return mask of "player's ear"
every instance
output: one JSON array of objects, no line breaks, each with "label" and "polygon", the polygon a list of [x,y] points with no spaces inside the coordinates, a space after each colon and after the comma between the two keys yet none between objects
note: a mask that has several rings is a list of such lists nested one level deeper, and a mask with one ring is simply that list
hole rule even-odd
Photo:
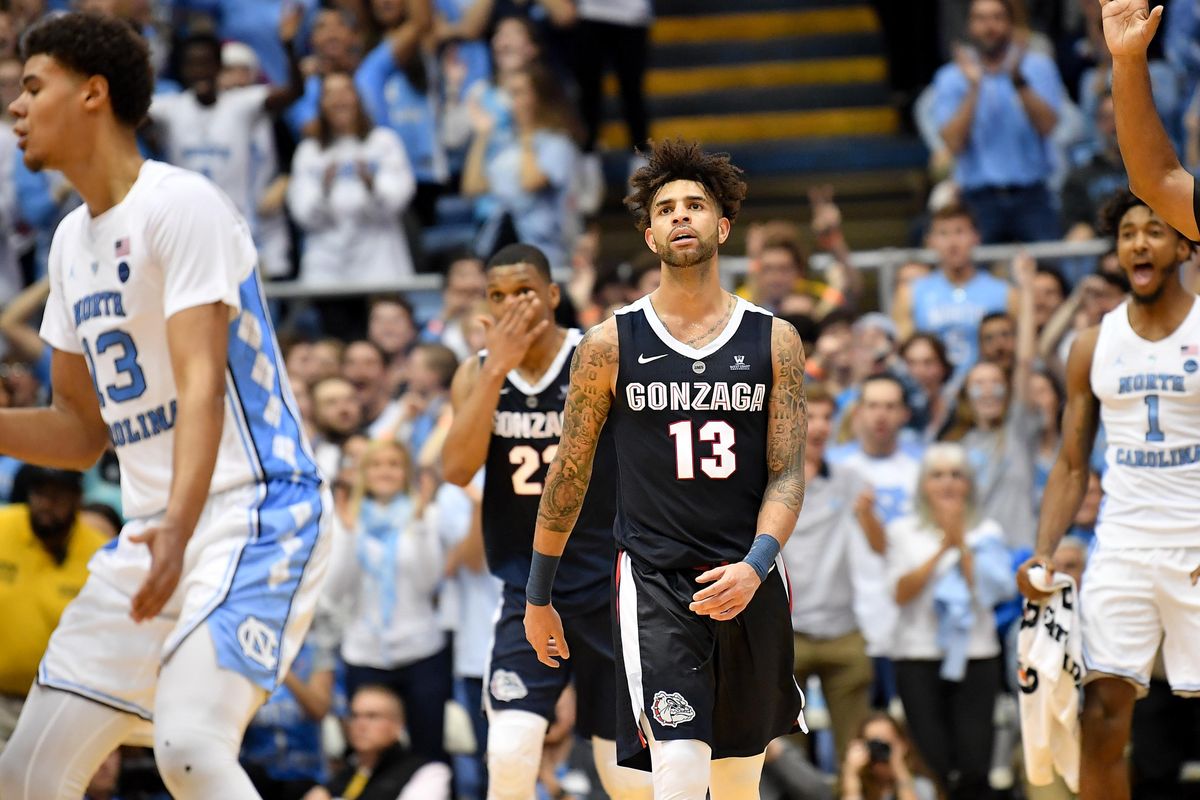
[{"label": "player's ear", "polygon": [[557,283],[551,282],[548,288],[548,293],[549,305],[552,310],[557,308],[561,300],[561,293],[560,288]]},{"label": "player's ear", "polygon": [[84,105],[87,110],[92,111],[98,110],[109,98],[109,87],[107,79],[100,75],[92,75],[83,81],[82,85]]},{"label": "player's ear", "polygon": [[658,253],[657,247],[654,241],[652,229],[651,227],[647,227],[644,231],[644,238],[645,242],[651,251],[656,254]]},{"label": "player's ear", "polygon": [[727,217],[721,217],[718,221],[718,243],[723,244],[728,238],[731,231],[731,223]]}]

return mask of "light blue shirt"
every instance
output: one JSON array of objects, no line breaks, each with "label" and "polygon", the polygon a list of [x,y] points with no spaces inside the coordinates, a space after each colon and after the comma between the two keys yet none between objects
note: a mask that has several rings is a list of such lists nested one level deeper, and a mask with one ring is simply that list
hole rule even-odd
[{"label": "light blue shirt", "polygon": [[443,183],[447,177],[447,162],[437,137],[437,121],[433,100],[430,94],[420,92],[411,84],[403,70],[395,63],[390,42],[384,40],[365,57],[355,74],[355,84],[365,108],[377,124],[391,128],[402,140],[415,176],[420,183]]},{"label": "light blue shirt", "polygon": [[978,357],[978,331],[981,319],[989,313],[1006,310],[1009,292],[1008,283],[980,270],[963,286],[954,286],[940,270],[914,282],[912,290],[912,316],[915,330],[936,334],[944,343],[950,360],[959,373],[974,364]]},{"label": "light blue shirt", "polygon": [[578,154],[576,147],[566,134],[541,129],[533,135],[533,145],[538,166],[550,183],[547,187],[535,192],[528,192],[521,187],[520,170],[522,146],[514,139],[488,159],[485,170],[490,190],[489,195],[496,200],[498,206],[510,213],[519,239],[522,243],[534,245],[542,250],[552,266],[564,266],[568,264],[567,239],[576,215],[570,190]]},{"label": "light blue shirt", "polygon": [[[984,73],[980,84],[974,117],[965,149],[958,155],[955,178],[963,190],[1004,185],[1029,185],[1043,183],[1053,171],[1052,146],[1049,138],[1041,136],[1032,125],[1009,75],[1002,73]],[[969,82],[957,64],[951,63],[940,68],[934,79],[935,96],[932,115],[939,131],[954,116],[969,91]],[[1061,110],[1064,94],[1062,83],[1053,60],[1039,53],[1026,53],[1019,67],[1030,87],[1057,112]]]}]

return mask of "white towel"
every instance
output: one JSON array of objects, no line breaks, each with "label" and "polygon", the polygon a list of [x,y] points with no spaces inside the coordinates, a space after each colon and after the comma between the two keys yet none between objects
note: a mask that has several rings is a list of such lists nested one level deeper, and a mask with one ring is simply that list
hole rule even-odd
[{"label": "white towel", "polygon": [[1057,571],[1049,583],[1044,568],[1036,566],[1029,571],[1030,582],[1038,589],[1054,593],[1041,605],[1025,600],[1018,638],[1018,673],[1021,728],[1027,775],[1031,784],[1038,786],[1052,783],[1055,771],[1062,776],[1071,791],[1078,792],[1081,739],[1079,716],[1081,686],[1083,675],[1078,609],[1078,594],[1074,578]]}]

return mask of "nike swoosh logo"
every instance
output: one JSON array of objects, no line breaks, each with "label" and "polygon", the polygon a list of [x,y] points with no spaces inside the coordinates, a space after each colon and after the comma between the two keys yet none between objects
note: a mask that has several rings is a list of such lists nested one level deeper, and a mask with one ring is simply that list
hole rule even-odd
[{"label": "nike swoosh logo", "polygon": [[665,357],[670,354],[662,354],[650,357],[646,357],[644,354],[640,354],[638,358],[638,364],[646,364],[657,360]]},{"label": "nike swoosh logo", "polygon": [[506,387],[500,390],[499,394],[501,395],[505,395],[509,393],[510,392],[510,388]]}]

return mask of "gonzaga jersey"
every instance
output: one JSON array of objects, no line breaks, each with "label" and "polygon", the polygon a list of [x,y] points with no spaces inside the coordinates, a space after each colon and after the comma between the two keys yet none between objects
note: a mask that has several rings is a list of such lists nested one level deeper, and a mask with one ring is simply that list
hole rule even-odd
[{"label": "gonzaga jersey", "polygon": [[[484,542],[490,571],[507,584],[524,591],[528,578],[538,509],[546,474],[558,448],[562,427],[562,416],[569,383],[570,359],[583,334],[573,328],[568,333],[556,358],[537,385],[531,385],[515,371],[509,373],[501,390],[485,465],[482,509]],[[577,522],[566,548],[554,587],[554,604],[564,611],[579,612],[597,609],[608,601],[610,573],[615,559],[613,524],[616,489],[616,458],[608,425],[601,433],[594,460],[592,478]]]},{"label": "gonzaga jersey", "polygon": [[1164,340],[1149,342],[1135,333],[1128,320],[1128,301],[1105,316],[1101,322],[1090,373],[1091,388],[1100,403],[1100,413],[1107,439],[1105,472],[1102,481],[1105,497],[1095,532],[1104,548],[1200,547],[1200,302],[1196,301],[1183,323]]},{"label": "gonzaga jersey", "polygon": [[171,482],[178,399],[166,334],[167,319],[179,311],[220,301],[231,308],[226,373],[225,419],[210,491],[217,492],[272,478],[321,482],[302,432],[257,275],[255,250],[246,225],[225,195],[203,176],[158,162],[145,161],[135,183],[120,203],[94,219],[83,205],[68,215],[56,229],[47,268],[51,286],[41,329],[42,338],[58,350],[83,355],[92,376],[100,410],[120,463],[123,509],[131,519],[164,511]]},{"label": "gonzaga jersey", "polygon": [[615,396],[608,421],[615,439],[619,469],[616,535],[618,545],[640,563],[660,569],[684,569],[742,560],[756,535],[756,522],[768,478],[766,459],[768,400],[773,381],[771,342],[772,315],[740,298],[722,335],[699,350],[677,341],[658,318],[647,296],[617,312],[619,367]]}]

